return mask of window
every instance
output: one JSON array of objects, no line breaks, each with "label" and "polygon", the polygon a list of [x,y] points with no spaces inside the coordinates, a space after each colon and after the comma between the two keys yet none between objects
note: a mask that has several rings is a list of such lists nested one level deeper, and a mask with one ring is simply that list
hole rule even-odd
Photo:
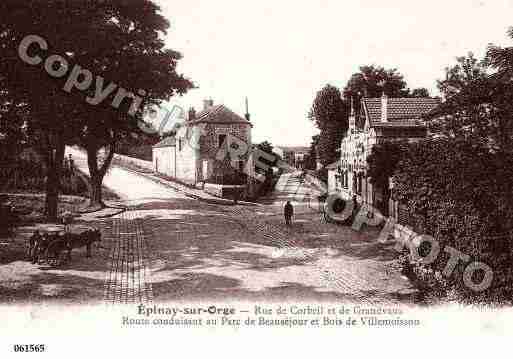
[{"label": "window", "polygon": [[363,194],[362,193],[363,181],[363,175],[362,173],[358,173],[357,178],[357,189],[356,193],[359,195]]},{"label": "window", "polygon": [[181,151],[182,151],[182,138],[180,138],[178,142],[178,150]]},{"label": "window", "polygon": [[226,134],[222,134],[218,136],[218,147],[220,148],[224,143],[226,138]]}]

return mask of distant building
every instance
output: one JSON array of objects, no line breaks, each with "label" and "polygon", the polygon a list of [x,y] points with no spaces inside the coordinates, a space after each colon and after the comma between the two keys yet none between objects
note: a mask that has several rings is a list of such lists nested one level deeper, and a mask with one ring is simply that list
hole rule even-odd
[{"label": "distant building", "polygon": [[[222,104],[214,105],[212,100],[205,100],[203,110],[196,114],[192,107],[183,126],[177,130],[176,135],[165,138],[153,147],[153,165],[156,172],[172,177],[187,183],[194,184],[212,179],[214,172],[218,173],[220,161],[216,160],[216,156],[221,146],[226,145],[225,141],[228,135],[234,136],[245,143],[250,149],[251,143],[251,132],[252,126],[248,112],[244,117],[238,115]],[[237,163],[238,170],[242,171],[247,158],[244,158]],[[233,170],[233,166],[225,166],[224,171],[228,172]]]},{"label": "distant building", "polygon": [[286,162],[291,166],[301,169],[303,168],[304,161],[310,150],[310,147],[305,147],[297,146],[293,147],[289,146],[277,146],[272,150],[278,155]]},{"label": "distant building", "polygon": [[335,179],[331,185],[330,191],[336,190],[341,192],[344,198],[349,199],[356,195],[357,201],[369,204],[380,210],[386,216],[389,212],[389,199],[383,196],[383,189],[373,187],[367,174],[367,158],[375,145],[386,141],[406,140],[413,141],[423,138],[427,135],[427,128],[421,117],[433,110],[440,104],[440,100],[435,98],[389,98],[385,95],[381,98],[362,98],[358,113],[355,112],[354,106],[352,106],[349,122],[349,128],[341,143],[341,158],[338,166],[331,166],[331,176]]}]

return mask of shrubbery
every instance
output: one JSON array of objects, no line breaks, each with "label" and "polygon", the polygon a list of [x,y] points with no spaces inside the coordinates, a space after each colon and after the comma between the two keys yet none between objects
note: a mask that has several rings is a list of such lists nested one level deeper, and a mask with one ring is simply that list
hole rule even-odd
[{"label": "shrubbery", "polygon": [[[20,157],[1,167],[0,168],[0,190],[4,192],[14,191],[15,192],[23,191],[28,192],[43,192],[46,187],[46,180],[45,176],[46,170],[41,162],[35,159],[26,158]],[[88,195],[87,185],[84,180],[73,171],[65,166],[61,180],[61,193],[67,195]]]},{"label": "shrubbery", "polygon": [[322,167],[314,172],[313,175],[315,177],[322,181],[323,183],[327,183],[328,181],[328,170],[326,167]]},{"label": "shrubbery", "polygon": [[[511,233],[513,226],[513,157],[491,151],[486,145],[467,140],[446,138],[411,144],[403,154],[394,178],[395,184],[393,196],[396,200],[407,205],[411,212],[416,226],[421,232],[433,236],[440,244],[440,255],[432,265],[415,265],[416,274],[442,284],[447,293],[454,289],[463,298],[486,300],[499,300],[511,298],[513,278],[511,268],[512,263]],[[494,277],[491,288],[479,294],[471,291],[463,285],[462,276],[466,263],[460,262],[455,271],[446,282],[437,280],[438,273],[443,270],[450,256],[442,250],[446,246],[450,246],[470,256],[472,261],[484,262],[493,269]],[[480,282],[480,278],[476,278],[475,282]]]}]

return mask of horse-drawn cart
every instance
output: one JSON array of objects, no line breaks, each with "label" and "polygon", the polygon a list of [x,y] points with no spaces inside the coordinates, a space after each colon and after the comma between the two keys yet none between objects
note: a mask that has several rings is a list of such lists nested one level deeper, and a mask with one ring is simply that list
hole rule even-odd
[{"label": "horse-drawn cart", "polygon": [[86,247],[86,257],[91,257],[91,250],[93,244],[101,241],[101,234],[99,230],[93,227],[81,225],[67,225],[66,227],[59,225],[41,226],[34,231],[33,235],[29,238],[27,246],[27,257],[34,263],[46,263],[53,266],[59,266],[71,260],[71,253],[74,248]]}]

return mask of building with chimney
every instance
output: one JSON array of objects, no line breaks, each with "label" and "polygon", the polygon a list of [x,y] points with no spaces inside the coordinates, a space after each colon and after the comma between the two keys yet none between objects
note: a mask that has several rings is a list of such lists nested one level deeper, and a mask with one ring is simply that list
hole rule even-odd
[{"label": "building with chimney", "polygon": [[370,154],[374,146],[385,141],[395,141],[400,140],[415,141],[427,136],[427,127],[422,118],[426,114],[434,109],[440,104],[440,100],[436,98],[389,98],[384,94],[381,98],[362,98],[357,108],[352,104],[349,120],[349,128],[341,143],[341,156],[338,166],[329,173],[331,191],[339,191],[345,199],[351,199],[355,195],[358,202],[371,205],[385,215],[389,214],[389,198],[385,198],[384,193],[389,192],[379,188],[374,188],[367,174],[367,158]]},{"label": "building with chimney", "polygon": [[[165,138],[154,146],[152,159],[155,172],[174,178],[186,183],[195,184],[209,182],[215,183],[220,182],[234,182],[233,178],[238,178],[243,181],[242,171],[247,160],[247,156],[235,159],[229,159],[220,160],[216,157],[221,147],[228,144],[227,138],[235,138],[239,141],[246,143],[249,149],[251,145],[251,131],[252,127],[246,99],[246,115],[243,117],[237,114],[224,105],[214,105],[213,99],[206,99],[204,103],[203,109],[197,113],[193,107],[189,110],[185,120],[177,131],[175,135]],[[232,165],[232,160],[237,162]]]}]

